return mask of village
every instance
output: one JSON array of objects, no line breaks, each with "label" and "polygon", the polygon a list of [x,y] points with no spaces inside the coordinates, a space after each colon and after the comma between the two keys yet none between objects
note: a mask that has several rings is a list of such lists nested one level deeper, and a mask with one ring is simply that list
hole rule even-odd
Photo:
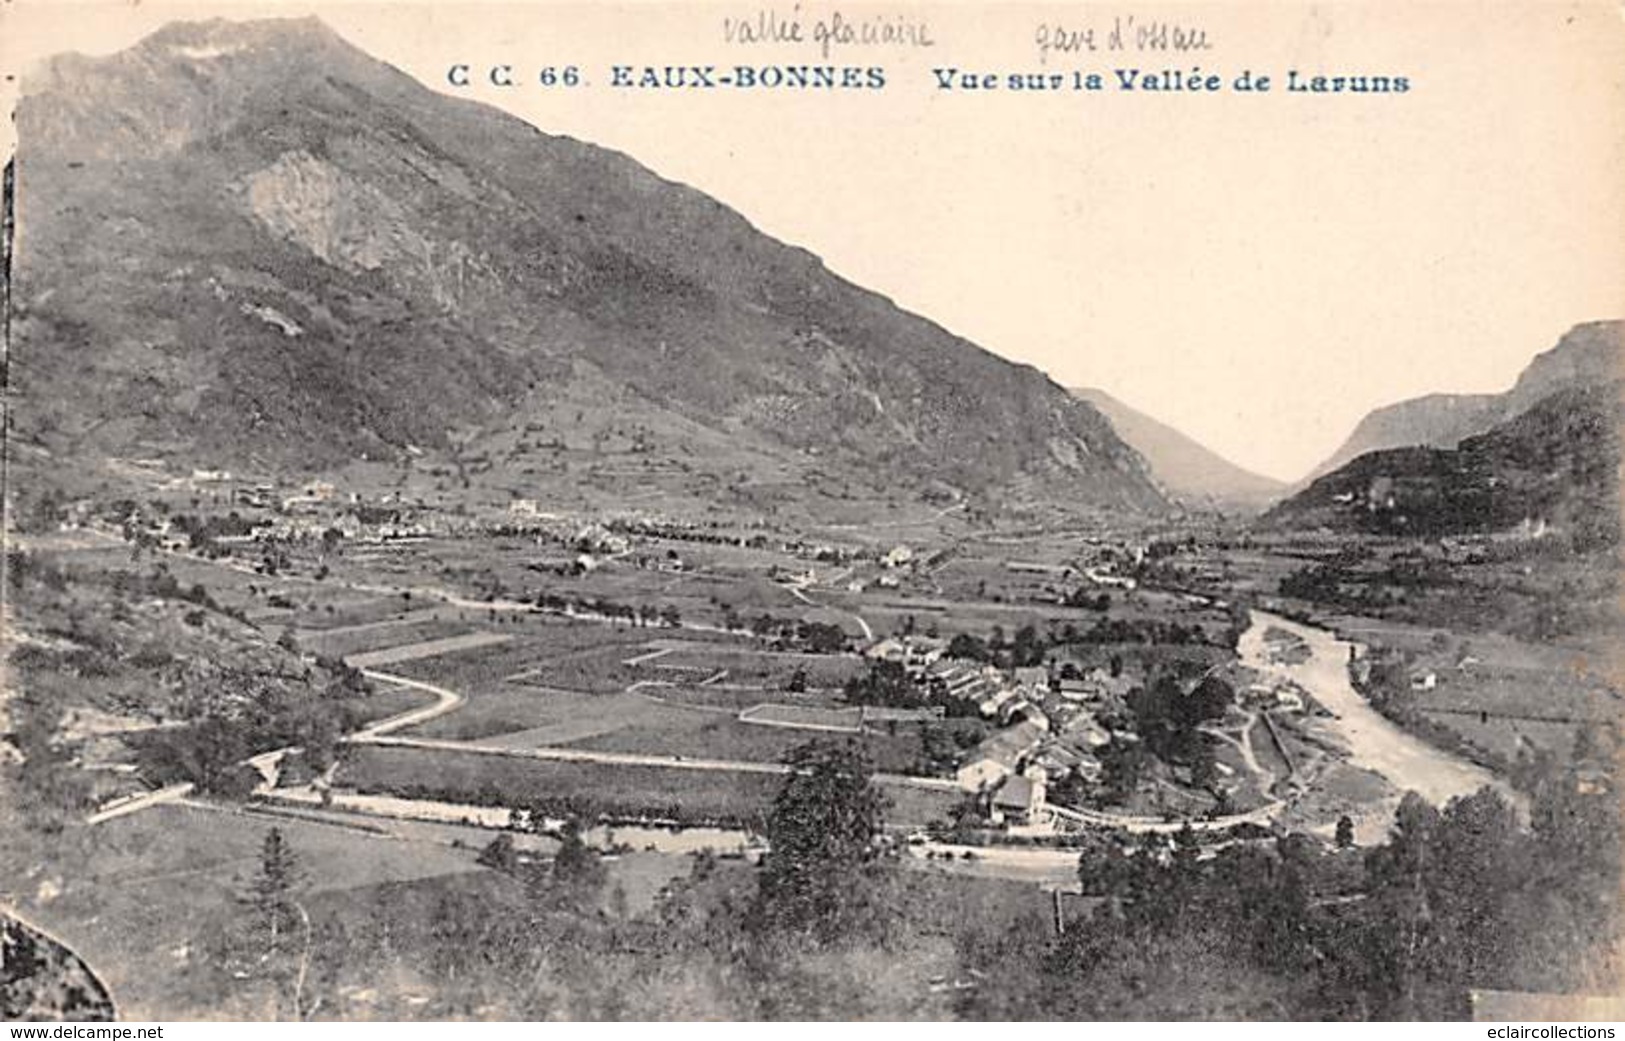
[{"label": "village", "polygon": [[[633,915],[654,909],[688,873],[716,860],[742,872],[772,861],[766,819],[808,747],[851,749],[880,797],[877,848],[918,886],[994,886],[1038,900],[1057,934],[1096,900],[1102,881],[1080,868],[1093,850],[1162,857],[1182,849],[1201,862],[1302,837],[1343,867],[1386,838],[1405,789],[1438,802],[1500,782],[1494,773],[1416,737],[1421,712],[1488,733],[1509,723],[1568,742],[1576,713],[1461,708],[1465,692],[1498,682],[1510,651],[1494,640],[1425,630],[1399,653],[1389,629],[1369,645],[1311,623],[1290,595],[1316,560],[1145,531],[968,534],[920,526],[859,537],[839,528],[796,530],[766,518],[698,519],[630,509],[583,513],[537,494],[460,507],[331,475],[289,482],[148,468],[140,485],[58,501],[13,561],[45,583],[30,608],[45,633],[70,633],[83,683],[68,692],[62,728],[87,796],[76,824],[105,840],[219,846],[226,864],[252,854],[227,836],[274,825],[309,851],[327,886],[451,885],[467,871],[547,871],[569,841],[591,852]],[[118,893],[102,908],[51,912],[100,961],[121,942],[99,924],[140,921],[145,904]],[[229,866],[210,868],[217,906],[230,907]],[[1609,790],[1596,764],[1580,764],[1581,794]],[[922,988],[967,985],[945,962]],[[179,951],[190,931],[180,922],[162,931]],[[1333,546],[1324,559],[1352,561],[1348,547]],[[43,641],[24,657],[59,653]],[[134,647],[116,660],[96,648]]]},{"label": "village", "polygon": [[[499,672],[501,689],[462,691],[477,717],[489,698],[506,703],[528,684],[591,695],[577,711],[505,709],[501,729],[518,733],[535,721],[566,737],[581,729],[607,752],[771,764],[792,739],[849,738],[879,749],[883,768],[933,784],[931,799],[900,814],[895,826],[913,835],[956,835],[972,841],[1059,841],[1088,827],[1256,824],[1290,770],[1274,764],[1291,756],[1269,715],[1304,714],[1306,704],[1292,685],[1261,683],[1235,662],[1236,614],[1224,600],[1140,587],[1149,544],[1097,538],[1009,548],[923,542],[854,542],[626,513],[583,518],[522,497],[481,510],[436,508],[393,492],[347,490],[330,478],[285,484],[199,469],[181,477],[136,465],[149,490],[145,497],[60,504],[59,536],[90,535],[128,548],[129,559],[206,588],[214,603],[307,653],[385,672],[386,685]],[[1134,700],[1158,681],[1187,695],[1203,683],[1222,683],[1224,702],[1177,755],[1147,753]],[[665,736],[638,714],[650,698],[697,713],[728,712],[738,734],[783,734],[707,741]],[[291,773],[282,784],[400,786],[377,762],[385,750],[369,746],[321,779]],[[557,672],[557,633],[550,618],[610,634],[614,650]],[[738,815],[744,803],[726,798],[690,815],[700,824]],[[400,728],[401,742],[457,732],[448,722]],[[612,813],[636,820],[652,812],[633,798]],[[474,744],[515,743],[479,723]],[[452,806],[466,801],[467,784],[437,792]],[[664,592],[658,603],[645,597],[654,577]],[[652,640],[638,631],[651,627],[672,635]],[[422,747],[426,760],[453,749]]]}]

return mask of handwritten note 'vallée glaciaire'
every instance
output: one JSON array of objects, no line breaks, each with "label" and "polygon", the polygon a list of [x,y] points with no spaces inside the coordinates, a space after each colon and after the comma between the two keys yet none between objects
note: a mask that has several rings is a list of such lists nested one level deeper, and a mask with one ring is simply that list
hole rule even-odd
[{"label": "handwritten note 'vall\u00e9e glaciaire'", "polygon": [[730,44],[753,44],[772,43],[791,44],[812,43],[826,60],[838,48],[851,47],[874,48],[929,48],[937,45],[930,24],[921,17],[894,13],[850,16],[838,10],[815,17],[804,17],[798,3],[787,11],[771,8],[762,8],[746,18],[723,18],[723,39]]}]

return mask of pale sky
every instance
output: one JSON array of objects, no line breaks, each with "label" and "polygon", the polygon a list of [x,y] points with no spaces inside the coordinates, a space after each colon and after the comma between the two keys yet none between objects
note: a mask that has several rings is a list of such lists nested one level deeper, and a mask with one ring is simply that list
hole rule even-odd
[{"label": "pale sky", "polygon": [[[442,90],[501,106],[544,129],[611,147],[731,205],[768,234],[818,253],[831,268],[1003,356],[1039,367],[1062,385],[1097,385],[1256,471],[1293,480],[1330,453],[1369,408],[1431,391],[1499,391],[1576,321],[1625,315],[1625,30],[1609,4],[1404,4],[968,5],[696,4],[375,6],[353,3],[97,4],[17,0],[0,9],[0,62],[8,73],[27,66],[19,51],[100,53],[124,47],[172,18],[317,13],[350,41]],[[813,44],[743,46],[724,40],[723,21],[770,9],[812,25],[839,7],[850,17],[885,13],[928,24],[933,48],[838,51],[833,62],[887,67],[886,90],[854,93],[618,90],[608,86],[610,64],[819,62]],[[1000,72],[1193,66],[1233,79],[1246,68],[1277,78],[1270,94],[946,93],[933,88],[934,66]],[[1033,42],[1039,25],[1095,26],[1099,47],[1117,14],[1205,29],[1213,47],[1201,55],[1051,54],[1043,66]],[[445,74],[454,63],[514,64],[516,79],[532,80],[543,64],[580,64],[589,86],[450,89]],[[1408,94],[1310,96],[1280,89],[1285,72],[1409,76]]]}]

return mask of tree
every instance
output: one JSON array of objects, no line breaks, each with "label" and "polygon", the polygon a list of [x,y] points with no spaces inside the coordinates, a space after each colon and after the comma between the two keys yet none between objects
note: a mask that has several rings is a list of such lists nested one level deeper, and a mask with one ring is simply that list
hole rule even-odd
[{"label": "tree", "polygon": [[1114,803],[1123,803],[1136,791],[1147,762],[1147,753],[1140,742],[1126,742],[1115,739],[1100,750],[1099,757],[1102,764],[1102,785],[1107,798]]},{"label": "tree", "polygon": [[1517,902],[1519,891],[1529,873],[1526,852],[1514,808],[1493,789],[1486,786],[1474,794],[1452,799],[1441,816],[1434,842],[1433,866],[1427,878],[1437,912],[1436,931],[1439,941],[1434,970],[1463,988],[1496,978],[1501,962],[1513,954],[1506,943],[1506,913]]},{"label": "tree", "polygon": [[1083,893],[1105,897],[1119,902],[1128,891],[1131,878],[1136,868],[1119,842],[1113,836],[1086,833],[1086,844],[1080,848],[1077,874]]},{"label": "tree", "polygon": [[262,844],[259,870],[243,900],[249,908],[256,932],[264,939],[267,958],[279,953],[286,936],[290,934],[298,912],[293,893],[302,878],[297,859],[278,828],[272,827],[267,832]]},{"label": "tree", "polygon": [[961,633],[955,635],[950,641],[946,651],[948,657],[982,661],[987,661],[989,657],[988,649],[982,640],[971,634]]},{"label": "tree", "polygon": [[1181,700],[1180,724],[1189,727],[1194,727],[1208,721],[1222,719],[1235,700],[1234,688],[1218,676],[1211,673],[1204,677],[1193,691]]},{"label": "tree", "polygon": [[561,834],[561,845],[553,860],[552,875],[555,884],[570,888],[579,893],[595,891],[604,883],[605,871],[597,853],[586,846],[581,836],[579,827],[573,819],[566,822]]},{"label": "tree", "polygon": [[1355,845],[1354,821],[1346,814],[1339,818],[1336,824],[1335,843],[1339,849],[1346,849],[1351,848]]},{"label": "tree", "polygon": [[847,650],[848,639],[844,631],[838,626],[829,623],[813,622],[803,622],[799,628],[799,637],[805,645],[807,650],[813,653],[824,654],[838,653]]},{"label": "tree", "polygon": [[1035,628],[1029,624],[1017,630],[1010,652],[1012,665],[1019,667],[1035,666],[1043,663],[1045,651],[1045,644]]},{"label": "tree", "polygon": [[476,859],[476,863],[507,874],[514,874],[518,866],[518,857],[512,836],[506,833],[501,833],[485,846]]},{"label": "tree", "polygon": [[880,833],[885,800],[872,781],[872,765],[859,745],[817,741],[793,750],[786,760],[793,769],[776,797],[764,828],[770,851],[760,867],[753,923],[761,928],[808,933],[819,942],[830,942],[853,933],[864,923],[874,884],[871,869],[877,856],[876,836]]},{"label": "tree", "polygon": [[257,773],[242,763],[252,752],[247,740],[243,722],[207,714],[188,727],[152,732],[138,745],[138,756],[146,772],[167,784],[189,781],[205,792],[242,797],[252,790]]},{"label": "tree", "polygon": [[847,701],[853,704],[905,707],[916,705],[924,700],[924,695],[914,683],[901,663],[889,661],[876,661],[871,663],[868,673],[864,676],[851,678],[844,687],[844,695]]},{"label": "tree", "polygon": [[5,769],[25,797],[18,800],[21,820],[45,833],[58,833],[89,804],[91,792],[86,776],[78,767],[71,749],[61,739],[64,710],[58,700],[40,697],[36,691],[18,694],[11,704],[13,724],[12,742],[21,755],[21,762]]},{"label": "tree", "polygon": [[1400,801],[1390,842],[1370,852],[1366,859],[1367,883],[1377,910],[1375,942],[1387,978],[1379,982],[1380,998],[1390,1005],[1395,1018],[1418,1018],[1418,1003],[1422,996],[1435,913],[1426,879],[1434,868],[1432,847],[1439,824],[1439,812],[1418,793],[1409,790]]}]

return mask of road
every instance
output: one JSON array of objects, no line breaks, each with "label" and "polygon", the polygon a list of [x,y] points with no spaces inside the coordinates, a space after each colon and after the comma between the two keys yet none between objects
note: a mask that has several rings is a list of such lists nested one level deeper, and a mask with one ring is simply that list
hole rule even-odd
[{"label": "road", "polygon": [[902,847],[910,865],[952,873],[1050,885],[1071,885],[1078,881],[1079,851],[1067,849],[964,845],[934,842]]},{"label": "road", "polygon": [[372,723],[351,736],[350,740],[364,740],[382,735],[401,729],[422,724],[454,711],[466,701],[465,696],[448,688],[378,670],[365,668],[359,671],[368,678],[433,694],[437,699],[433,704],[409,711]]},{"label": "road", "polygon": [[1155,833],[1174,834],[1187,827],[1196,832],[1227,830],[1244,824],[1267,825],[1284,809],[1285,804],[1277,799],[1265,805],[1243,813],[1213,818],[1169,821],[1162,818],[1051,806],[1051,811],[1061,818],[1088,825],[1109,828],[1134,834]]},{"label": "road", "polygon": [[86,824],[95,825],[165,803],[181,799],[191,794],[194,789],[193,783],[181,783],[156,790],[118,799],[106,804],[86,817]]},{"label": "road", "polygon": [[[786,584],[783,588],[787,589],[790,593],[803,603],[816,608],[828,610],[841,610],[814,600],[806,595],[803,586],[794,584]],[[866,641],[873,641],[875,637],[871,627],[865,618],[855,612],[849,611],[843,611],[854,619],[860,628]]]},{"label": "road", "polygon": [[1235,733],[1216,725],[1204,724],[1197,728],[1202,732],[1237,749],[1245,766],[1256,776],[1259,790],[1267,793],[1273,791],[1276,780],[1274,773],[1259,762],[1252,744],[1251,732],[1258,717],[1257,713],[1249,709],[1238,709],[1244,720]]}]

